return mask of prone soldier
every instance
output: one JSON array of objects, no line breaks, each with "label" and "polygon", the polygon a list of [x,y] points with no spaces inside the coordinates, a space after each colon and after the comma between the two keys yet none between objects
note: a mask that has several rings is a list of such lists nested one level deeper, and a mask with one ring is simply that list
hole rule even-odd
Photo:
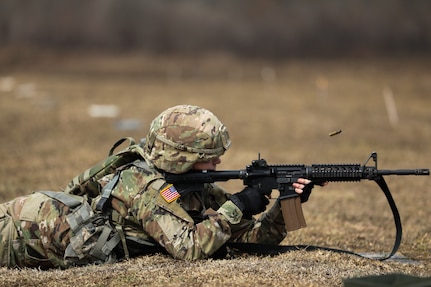
[{"label": "prone soldier", "polygon": [[[242,242],[279,244],[287,234],[279,200],[265,212],[269,202],[265,194],[253,187],[247,187],[233,195],[214,183],[172,185],[165,180],[164,173],[182,174],[192,170],[216,170],[217,165],[221,163],[221,157],[231,144],[227,129],[213,113],[200,107],[188,105],[180,105],[165,110],[152,122],[143,147],[143,158],[122,166],[113,173],[99,180],[103,193],[79,195],[63,192],[41,191],[0,204],[0,266],[15,267],[64,268],[88,264],[102,264],[156,252],[164,252],[177,259],[194,260],[224,255],[226,242]],[[300,178],[292,186],[305,202],[314,186],[309,179]],[[253,216],[262,213],[258,219]]]}]

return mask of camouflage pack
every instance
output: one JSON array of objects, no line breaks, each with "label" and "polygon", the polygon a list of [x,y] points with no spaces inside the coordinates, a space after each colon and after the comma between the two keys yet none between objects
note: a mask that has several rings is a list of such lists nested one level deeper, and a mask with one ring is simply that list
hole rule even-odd
[{"label": "camouflage pack", "polygon": [[[125,137],[117,141],[110,150],[108,154],[108,157],[94,165],[72,179],[63,191],[66,193],[81,196],[86,195],[93,198],[101,194],[102,187],[99,181],[105,176],[114,173],[116,169],[132,162],[138,159],[144,159],[144,149],[143,151],[144,140],[137,144],[134,139],[129,137]],[[128,147],[116,153],[114,153],[117,147],[127,140],[129,141]]]}]

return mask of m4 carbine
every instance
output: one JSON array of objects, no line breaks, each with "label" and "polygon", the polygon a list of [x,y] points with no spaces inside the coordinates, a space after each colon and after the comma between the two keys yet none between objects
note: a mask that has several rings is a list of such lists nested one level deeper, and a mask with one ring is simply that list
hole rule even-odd
[{"label": "m4 carbine", "polygon": [[[373,152],[363,165],[359,164],[314,164],[310,165],[296,164],[268,165],[264,159],[253,160],[252,163],[242,170],[212,171],[191,171],[184,174],[165,174],[166,181],[173,184],[192,184],[211,183],[236,179],[242,179],[244,185],[256,188],[269,197],[272,190],[277,189],[280,193],[279,197],[286,228],[289,232],[306,226],[302,210],[300,197],[295,191],[292,185],[300,178],[310,179],[314,184],[321,184],[325,182],[352,182],[366,179],[375,181],[385,193],[389,201],[393,201],[383,176],[390,175],[429,175],[429,169],[414,169],[380,170],[377,167],[377,153]],[[374,166],[366,166],[371,158],[374,162]]]}]

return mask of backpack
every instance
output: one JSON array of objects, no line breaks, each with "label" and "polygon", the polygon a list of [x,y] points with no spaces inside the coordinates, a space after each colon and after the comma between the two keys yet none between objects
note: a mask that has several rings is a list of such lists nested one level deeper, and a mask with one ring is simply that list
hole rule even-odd
[{"label": "backpack", "polygon": [[[101,258],[108,262],[116,260],[115,254],[110,251],[118,245],[125,258],[146,252],[165,252],[151,242],[144,240],[131,237],[126,238],[123,229],[124,218],[119,213],[111,209],[106,211],[106,207],[112,190],[115,186],[119,179],[120,174],[123,168],[135,162],[139,161],[141,165],[145,165],[144,152],[145,138],[138,143],[131,137],[125,137],[117,141],[109,151],[108,157],[94,165],[72,179],[62,193],[74,195],[89,199],[99,197],[90,223],[84,226],[80,222],[74,224],[76,229],[88,230],[87,226],[91,226],[94,230],[95,222],[102,223],[96,228],[100,228],[99,233],[86,243],[88,246],[82,247],[78,244],[77,252],[72,248],[73,244],[66,250],[65,258],[71,264],[78,265],[87,263],[91,260],[95,260]],[[129,141],[129,145],[124,149],[114,154],[116,148],[127,140]],[[108,183],[102,187],[101,181],[107,175],[113,175],[109,179]],[[83,231],[78,234],[78,240],[82,234],[86,233]],[[80,252],[81,249],[88,252]],[[108,215],[109,219],[104,216]],[[86,251],[91,248],[90,252]]]},{"label": "backpack", "polygon": [[80,266],[90,264],[113,263],[117,261],[117,255],[114,250],[122,240],[123,235],[109,220],[109,214],[94,213],[90,205],[83,197],[66,194],[62,192],[44,191],[38,191],[42,194],[71,208],[71,212],[65,216],[65,220],[70,228],[72,235],[64,253],[64,260],[61,267]]},{"label": "backpack", "polygon": [[[132,162],[138,159],[144,159],[144,151],[143,147],[145,143],[145,138],[140,143],[136,143],[134,139],[130,137],[126,137],[120,139],[113,145],[108,154],[108,157],[94,165],[72,179],[63,191],[68,194],[83,196],[86,195],[91,198],[94,198],[101,194],[102,190],[101,184],[98,181],[105,176],[114,173],[117,168]],[[115,149],[127,140],[129,141],[129,147],[114,154]]]}]

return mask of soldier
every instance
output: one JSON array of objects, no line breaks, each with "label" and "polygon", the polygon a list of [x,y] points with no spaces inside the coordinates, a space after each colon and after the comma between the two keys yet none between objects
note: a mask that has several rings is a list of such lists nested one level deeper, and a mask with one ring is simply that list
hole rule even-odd
[{"label": "soldier", "polygon": [[[99,181],[105,192],[97,196],[78,196],[61,192],[40,191],[0,205],[0,265],[12,267],[65,268],[79,265],[112,262],[155,252],[164,252],[178,259],[195,260],[223,254],[226,242],[246,242],[279,244],[287,234],[279,202],[275,202],[268,211],[264,212],[269,202],[266,196],[250,186],[232,195],[216,184],[170,185],[164,179],[163,172],[181,174],[191,170],[215,170],[222,156],[231,144],[226,127],[208,110],[192,105],[179,105],[166,110],[153,120],[143,148],[145,159],[135,161],[119,169],[114,173]],[[305,202],[314,186],[309,180],[300,179],[292,185]],[[264,211],[258,219],[252,217]]]}]

